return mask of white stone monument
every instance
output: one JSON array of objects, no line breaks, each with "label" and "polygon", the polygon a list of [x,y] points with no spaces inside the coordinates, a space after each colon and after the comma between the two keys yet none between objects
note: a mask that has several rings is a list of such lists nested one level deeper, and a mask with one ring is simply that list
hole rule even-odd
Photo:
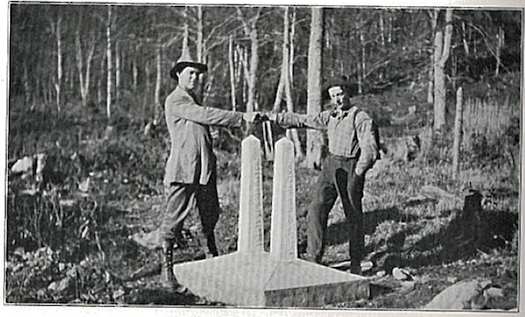
[{"label": "white stone monument", "polygon": [[297,258],[297,238],[295,196],[295,162],[292,142],[285,138],[278,141],[275,147],[275,155],[270,252],[264,251],[263,240],[262,175],[260,141],[251,135],[242,142],[241,185],[238,250],[234,253],[203,260],[178,264],[173,267],[178,280],[199,296],[237,306],[252,307],[276,306],[281,307],[321,307],[330,303],[370,297],[370,285],[366,279],[360,276],[343,272]]},{"label": "white stone monument", "polygon": [[245,252],[254,253],[264,251],[264,241],[263,237],[264,233],[263,222],[263,197],[262,182],[261,149],[260,142],[255,136],[249,136],[241,143],[241,178],[240,199],[238,248],[238,252]]},{"label": "white stone monument", "polygon": [[271,228],[271,248],[270,253],[272,257],[278,260],[294,260],[298,258],[297,251],[296,208],[295,191],[295,170],[294,147],[292,142],[284,138],[275,143],[274,173],[273,186]]}]

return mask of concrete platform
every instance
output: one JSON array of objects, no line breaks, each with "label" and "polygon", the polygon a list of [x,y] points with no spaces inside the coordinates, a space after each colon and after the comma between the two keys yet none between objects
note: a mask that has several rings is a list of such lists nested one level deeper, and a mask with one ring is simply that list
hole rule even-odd
[{"label": "concrete platform", "polygon": [[288,261],[282,261],[274,258],[268,252],[264,252],[251,254],[237,252],[230,254],[209,259],[179,264],[173,267],[178,280],[195,293],[214,301],[219,301],[227,304],[246,307],[319,307],[332,303],[344,301],[351,299],[367,298],[370,294],[368,280],[358,275],[351,274],[299,259]]}]

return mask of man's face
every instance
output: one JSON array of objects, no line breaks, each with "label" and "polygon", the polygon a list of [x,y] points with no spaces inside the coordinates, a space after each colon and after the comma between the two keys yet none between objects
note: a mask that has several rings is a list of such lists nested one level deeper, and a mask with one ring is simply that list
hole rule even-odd
[{"label": "man's face", "polygon": [[345,110],[351,107],[350,106],[350,105],[348,97],[341,86],[333,86],[335,87],[330,87],[328,90],[329,95],[332,102],[334,104],[339,108]]},{"label": "man's face", "polygon": [[177,73],[178,77],[178,85],[185,90],[189,91],[193,91],[197,86],[198,80],[200,73],[199,69],[192,67],[189,66],[184,68],[181,72]]}]

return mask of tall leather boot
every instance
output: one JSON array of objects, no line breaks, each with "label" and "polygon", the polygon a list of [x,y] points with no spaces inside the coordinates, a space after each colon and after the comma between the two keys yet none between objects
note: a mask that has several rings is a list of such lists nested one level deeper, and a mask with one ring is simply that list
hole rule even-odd
[{"label": "tall leather boot", "polygon": [[161,274],[160,281],[162,286],[169,289],[179,293],[184,293],[188,289],[182,285],[178,283],[173,272],[173,241],[163,241],[161,251]]}]

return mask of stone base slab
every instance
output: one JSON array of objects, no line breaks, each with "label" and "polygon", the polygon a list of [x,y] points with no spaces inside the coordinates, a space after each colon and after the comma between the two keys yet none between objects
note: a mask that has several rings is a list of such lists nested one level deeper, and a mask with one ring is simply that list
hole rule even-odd
[{"label": "stone base slab", "polygon": [[213,301],[217,301],[232,305],[248,307],[321,307],[328,304],[350,300],[366,298],[370,297],[370,285],[367,279],[361,276],[340,271],[299,259],[283,261],[273,257],[267,252],[248,253],[244,252],[236,252],[231,254],[203,260],[178,264],[174,266],[174,271],[178,280],[196,294]]}]

